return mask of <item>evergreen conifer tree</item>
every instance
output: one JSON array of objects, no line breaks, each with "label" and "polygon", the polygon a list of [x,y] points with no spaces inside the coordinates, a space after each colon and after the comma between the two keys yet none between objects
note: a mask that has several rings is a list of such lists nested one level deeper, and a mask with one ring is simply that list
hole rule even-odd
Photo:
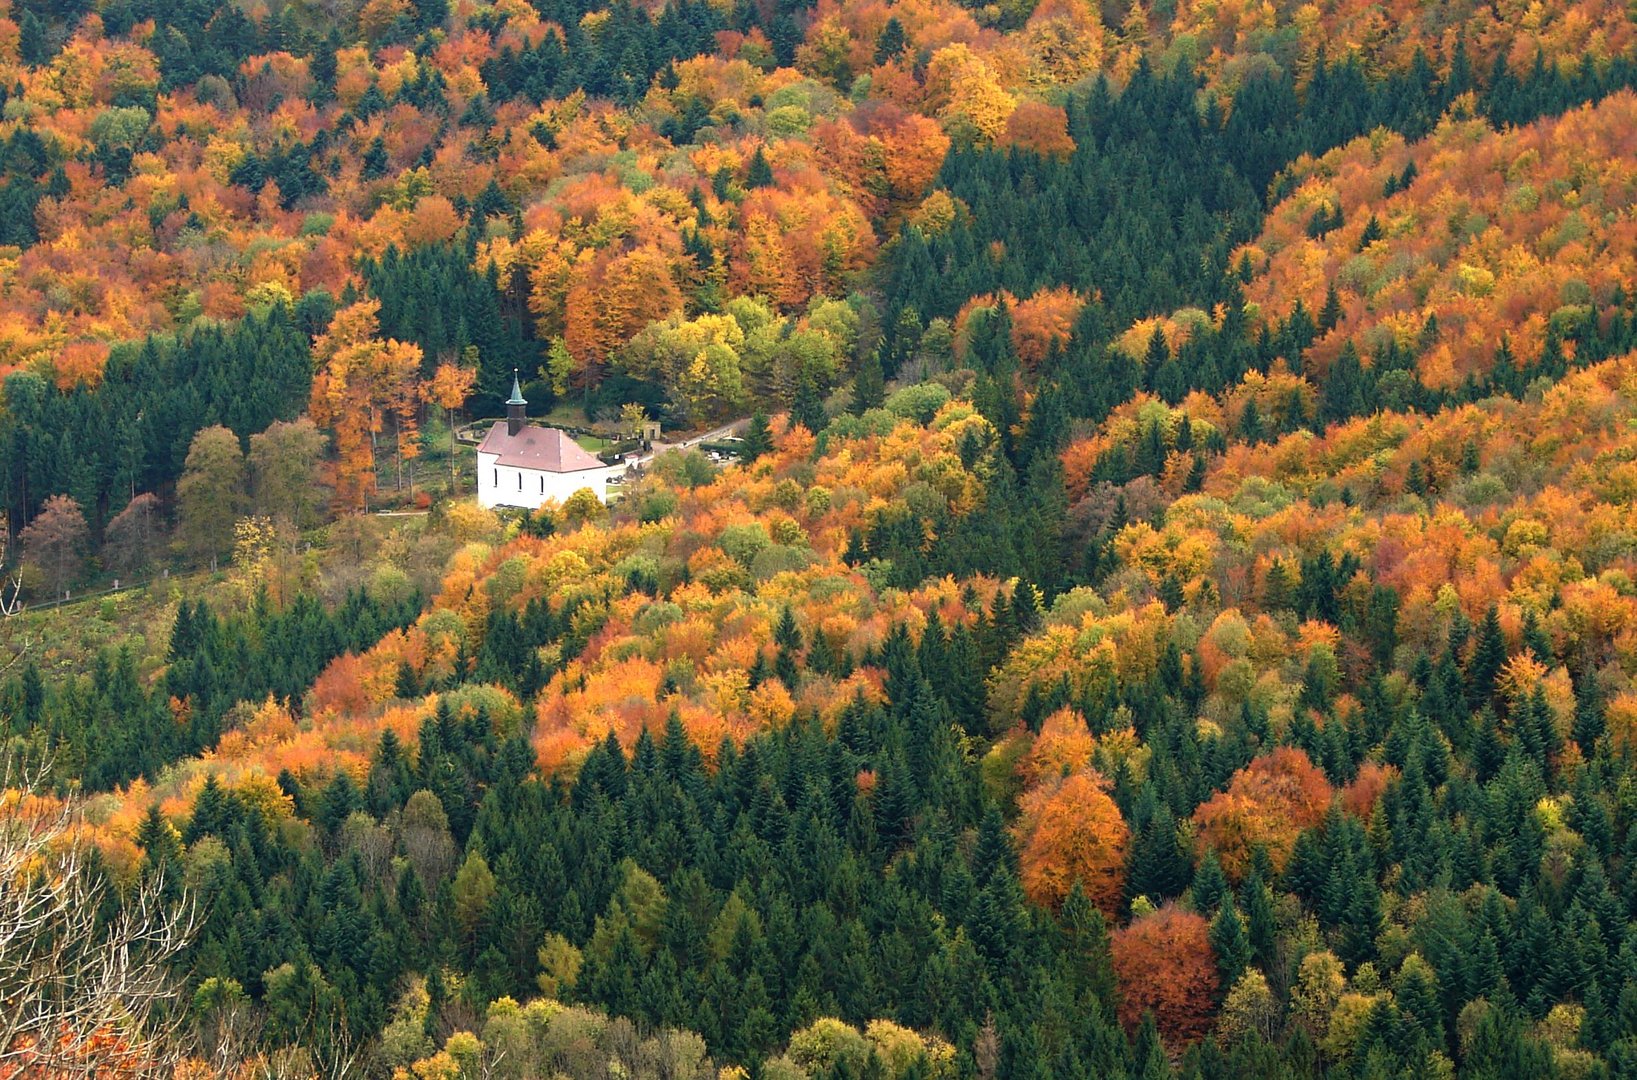
[{"label": "evergreen conifer tree", "polygon": [[822,398],[817,384],[812,374],[804,370],[799,378],[791,411],[792,422],[799,424],[812,433],[816,434],[823,431],[828,422]]},{"label": "evergreen conifer tree", "polygon": [[880,407],[885,397],[885,382],[879,352],[872,349],[861,362],[854,378],[852,392],[851,412],[859,416],[872,409]]},{"label": "evergreen conifer tree", "polygon": [[751,418],[744,435],[740,450],[740,458],[743,463],[750,464],[771,451],[773,447],[771,426],[765,412],[757,411]]}]

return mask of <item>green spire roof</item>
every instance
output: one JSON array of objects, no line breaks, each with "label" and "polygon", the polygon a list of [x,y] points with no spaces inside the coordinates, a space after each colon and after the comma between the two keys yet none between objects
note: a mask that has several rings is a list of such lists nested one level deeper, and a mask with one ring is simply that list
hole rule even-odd
[{"label": "green spire roof", "polygon": [[526,405],[527,403],[522,395],[516,369],[514,369],[514,381],[510,399],[504,404],[511,405]]}]

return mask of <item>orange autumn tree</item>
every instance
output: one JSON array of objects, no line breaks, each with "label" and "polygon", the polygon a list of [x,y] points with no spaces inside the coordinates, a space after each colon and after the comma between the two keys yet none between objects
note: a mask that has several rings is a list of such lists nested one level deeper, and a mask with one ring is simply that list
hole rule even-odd
[{"label": "orange autumn tree", "polygon": [[[441,362],[423,389],[424,398],[445,410],[445,416],[453,438],[456,411],[464,404],[474,388],[477,372],[475,346],[468,346],[466,363],[456,363],[448,359]],[[459,454],[451,454],[451,491],[458,491],[459,475]]]},{"label": "orange autumn tree", "polygon": [[1075,151],[1075,144],[1067,130],[1067,113],[1060,107],[1033,100],[1020,102],[1007,119],[1000,143],[1005,146],[1028,150],[1043,155],[1066,157]]},{"label": "orange autumn tree", "polygon": [[463,405],[470,394],[475,383],[477,371],[475,366],[446,360],[439,364],[424,390],[425,398],[445,410],[452,426],[453,413]]},{"label": "orange autumn tree", "polygon": [[1074,325],[1085,303],[1085,298],[1064,286],[1040,290],[1014,305],[1012,337],[1014,347],[1020,359],[1032,368],[1039,365],[1054,347],[1064,348],[1071,337]]},{"label": "orange autumn tree", "polygon": [[1043,722],[1039,733],[1018,769],[1027,783],[1049,782],[1055,778],[1065,778],[1090,764],[1096,748],[1096,740],[1090,731],[1082,714],[1066,706],[1053,712]]},{"label": "orange autumn tree", "polygon": [[378,438],[390,419],[393,426],[399,463],[418,454],[415,417],[418,398],[417,380],[422,362],[422,350],[414,344],[379,338],[379,301],[367,298],[338,311],[327,332],[314,341],[313,352],[315,370],[309,408],[315,421],[332,429],[336,447],[335,485],[337,502],[347,508],[362,509],[368,496],[376,490]]},{"label": "orange autumn tree", "polygon": [[971,332],[971,317],[979,311],[992,312],[1004,303],[1009,310],[1012,322],[1011,343],[1019,359],[1029,368],[1036,369],[1052,349],[1066,347],[1071,337],[1075,323],[1085,304],[1084,297],[1065,286],[1041,289],[1021,300],[1006,290],[969,298],[955,318],[961,348],[968,348]]},{"label": "orange autumn tree", "polygon": [[1209,922],[1198,914],[1167,903],[1162,909],[1139,917],[1111,935],[1112,962],[1120,993],[1118,1017],[1128,1031],[1134,1031],[1147,1011],[1153,1011],[1158,1028],[1167,1039],[1193,1043],[1209,1030],[1219,980],[1214,952],[1209,940]]},{"label": "orange autumn tree", "polygon": [[71,343],[63,347],[56,359],[56,384],[60,390],[67,391],[81,384],[94,389],[100,382],[110,349],[106,342],[93,342],[85,341]]},{"label": "orange autumn tree", "polygon": [[1083,769],[1058,782],[1049,782],[1023,795],[1019,822],[1021,882],[1026,893],[1034,902],[1054,908],[1062,903],[1078,880],[1089,899],[1111,917],[1120,906],[1125,873],[1125,857],[1130,831],[1108,791],[1109,783],[1093,769]]},{"label": "orange autumn tree", "polygon": [[1193,818],[1201,845],[1214,848],[1228,877],[1238,881],[1247,872],[1255,846],[1265,847],[1276,868],[1283,868],[1301,831],[1318,824],[1328,808],[1333,793],[1330,783],[1301,749],[1281,746],[1270,754],[1256,759],[1235,774],[1225,792],[1219,792],[1196,810]]},{"label": "orange autumn tree", "polygon": [[749,194],[741,209],[743,230],[730,265],[729,283],[740,292],[767,295],[785,310],[794,310],[816,296],[841,294],[851,276],[868,265],[875,252],[875,238],[869,222],[857,205],[826,190],[809,176],[800,187],[784,190],[763,187]]},{"label": "orange autumn tree", "polygon": [[643,326],[681,311],[684,299],[674,277],[674,267],[668,255],[650,244],[598,262],[567,292],[565,342],[576,363],[579,380],[592,383],[598,381],[609,354],[636,334]]}]

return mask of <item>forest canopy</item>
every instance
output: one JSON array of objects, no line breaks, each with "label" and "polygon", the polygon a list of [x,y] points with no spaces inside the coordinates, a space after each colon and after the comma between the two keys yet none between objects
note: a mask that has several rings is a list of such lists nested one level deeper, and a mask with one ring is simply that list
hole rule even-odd
[{"label": "forest canopy", "polygon": [[[1613,0],[1508,5],[887,0],[226,3],[0,0],[0,764],[0,892],[26,898],[1,933],[0,1076],[767,1077],[1621,1077],[1637,1071],[1637,312],[1633,312],[1637,21]],[[531,511],[487,510],[471,497],[472,448],[517,383],[530,414],[630,470],[606,504],[589,490]],[[102,979],[94,955],[132,957],[122,979]]]}]

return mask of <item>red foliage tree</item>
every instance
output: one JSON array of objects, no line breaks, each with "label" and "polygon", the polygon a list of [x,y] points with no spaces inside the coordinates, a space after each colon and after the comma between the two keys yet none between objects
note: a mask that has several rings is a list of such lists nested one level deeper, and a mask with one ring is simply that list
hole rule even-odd
[{"label": "red foliage tree", "polygon": [[152,559],[155,548],[163,535],[160,500],[151,493],[142,493],[135,496],[108,525],[105,531],[104,560],[109,569],[121,574],[132,573],[145,567]]},{"label": "red foliage tree", "polygon": [[86,520],[78,502],[66,495],[56,495],[47,500],[41,511],[21,534],[24,559],[38,568],[56,595],[60,596],[77,581],[84,568],[85,550],[89,536]]},{"label": "red foliage tree", "polygon": [[1160,1032],[1170,1040],[1194,1042],[1209,1030],[1218,982],[1216,959],[1209,941],[1209,923],[1202,915],[1170,905],[1139,918],[1112,934],[1111,947],[1113,965],[1120,992],[1118,1015],[1126,1030],[1135,1030],[1148,1010],[1153,1012]]},{"label": "red foliage tree", "polygon": [[1395,767],[1367,761],[1360,769],[1355,780],[1346,786],[1341,793],[1343,804],[1348,812],[1362,819],[1368,819],[1375,805],[1387,787],[1398,776]]}]

